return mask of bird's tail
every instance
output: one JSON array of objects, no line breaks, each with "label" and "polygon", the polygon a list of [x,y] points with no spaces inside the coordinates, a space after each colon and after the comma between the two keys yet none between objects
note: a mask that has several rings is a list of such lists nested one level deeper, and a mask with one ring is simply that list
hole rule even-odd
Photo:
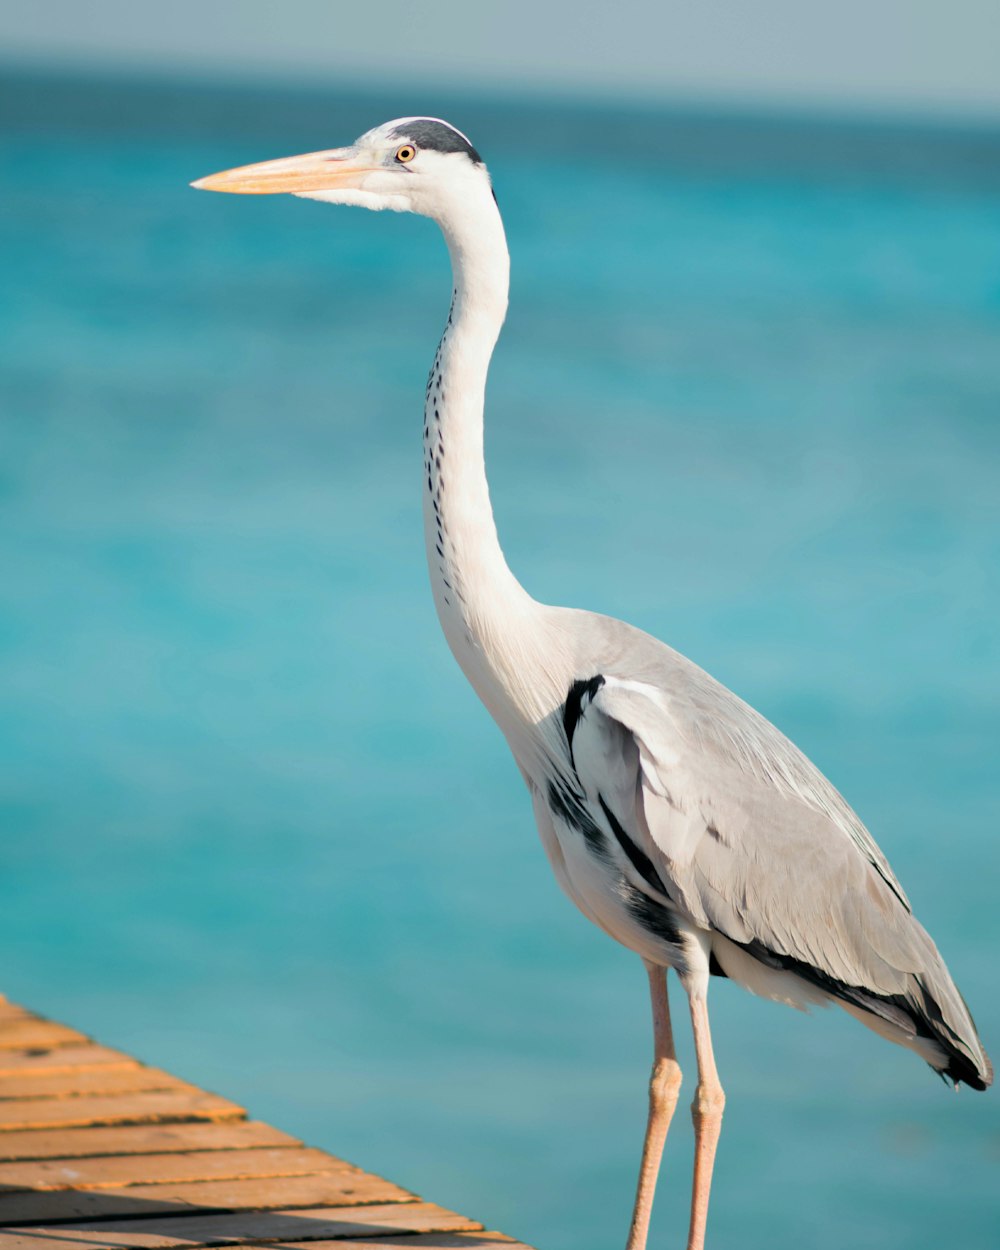
[{"label": "bird's tail", "polygon": [[986,1090],[993,1082],[993,1067],[980,1039],[970,1012],[929,935],[920,928],[926,944],[927,960],[924,970],[912,975],[905,1008],[913,1023],[917,1034],[936,1043],[944,1057],[944,1063],[931,1062],[943,1079],[957,1084],[962,1082],[977,1090]]}]

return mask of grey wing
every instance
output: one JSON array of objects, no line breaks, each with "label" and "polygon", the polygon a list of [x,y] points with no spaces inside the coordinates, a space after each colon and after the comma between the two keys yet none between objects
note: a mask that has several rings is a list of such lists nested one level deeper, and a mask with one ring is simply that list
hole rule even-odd
[{"label": "grey wing", "polygon": [[942,1073],[983,1089],[991,1074],[970,1016],[931,939],[912,915],[907,898],[870,834],[832,785],[777,729],[724,688],[693,667],[675,691],[605,675],[582,710],[571,746],[580,783],[594,803],[602,800],[668,888],[672,903],[697,925],[721,938],[712,948],[723,970],[754,989],[754,978],[740,974],[752,965],[796,976],[819,996],[832,997],[886,1036],[912,1045]]}]

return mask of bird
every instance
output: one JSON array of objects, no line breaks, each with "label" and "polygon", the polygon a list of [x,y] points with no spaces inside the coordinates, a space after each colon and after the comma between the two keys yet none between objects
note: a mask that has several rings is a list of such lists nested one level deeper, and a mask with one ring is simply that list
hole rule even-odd
[{"label": "bird", "polygon": [[885,857],[858,816],[816,766],[775,726],[701,668],[658,639],[618,619],[534,600],[513,576],[499,544],[485,471],[483,433],[486,376],[508,307],[509,251],[488,167],[465,134],[443,119],[416,116],[391,120],[366,132],[351,145],[226,170],[192,183],[197,189],[246,194],[286,193],[323,202],[424,215],[439,224],[450,253],[453,287],[446,324],[429,373],[424,400],[422,484],[425,542],[434,601],[448,646],[508,743],[530,795],[541,841],[559,884],[583,915],[642,959],[648,979],[654,1039],[648,1113],[627,1250],[644,1250],[663,1148],[682,1085],[668,1001],[668,973],[674,972],[687,999],[698,1068],[692,1111],[695,1141],[687,1250],[703,1250],[713,1167],[725,1103],[709,1025],[708,992],[711,977],[727,977],[755,994],[798,1008],[835,1003],[878,1034],[915,1052],[948,1082],[985,1091],[993,1073],[969,1010]]}]

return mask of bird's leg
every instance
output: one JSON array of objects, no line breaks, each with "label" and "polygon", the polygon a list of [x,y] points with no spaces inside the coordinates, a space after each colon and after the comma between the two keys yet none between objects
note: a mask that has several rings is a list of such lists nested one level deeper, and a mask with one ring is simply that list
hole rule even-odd
[{"label": "bird's leg", "polygon": [[668,1000],[665,968],[646,963],[650,987],[654,1041],[654,1057],[649,1087],[649,1108],[647,1126],[633,1215],[626,1250],[644,1250],[646,1242],[656,1183],[665,1139],[678,1098],[681,1082],[681,1072],[675,1055]]},{"label": "bird's leg", "polygon": [[725,1102],[725,1096],[718,1077],[712,1047],[705,993],[694,992],[690,997],[690,1006],[699,1077],[692,1113],[695,1131],[695,1155],[690,1227],[687,1250],[703,1250],[712,1173]]}]

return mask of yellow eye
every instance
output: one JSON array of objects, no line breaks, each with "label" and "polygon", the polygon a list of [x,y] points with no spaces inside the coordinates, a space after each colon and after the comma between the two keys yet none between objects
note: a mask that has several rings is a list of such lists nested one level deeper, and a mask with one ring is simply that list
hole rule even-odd
[{"label": "yellow eye", "polygon": [[408,163],[413,160],[416,154],[416,149],[411,145],[407,144],[400,147],[395,154],[396,161],[400,163]]}]

